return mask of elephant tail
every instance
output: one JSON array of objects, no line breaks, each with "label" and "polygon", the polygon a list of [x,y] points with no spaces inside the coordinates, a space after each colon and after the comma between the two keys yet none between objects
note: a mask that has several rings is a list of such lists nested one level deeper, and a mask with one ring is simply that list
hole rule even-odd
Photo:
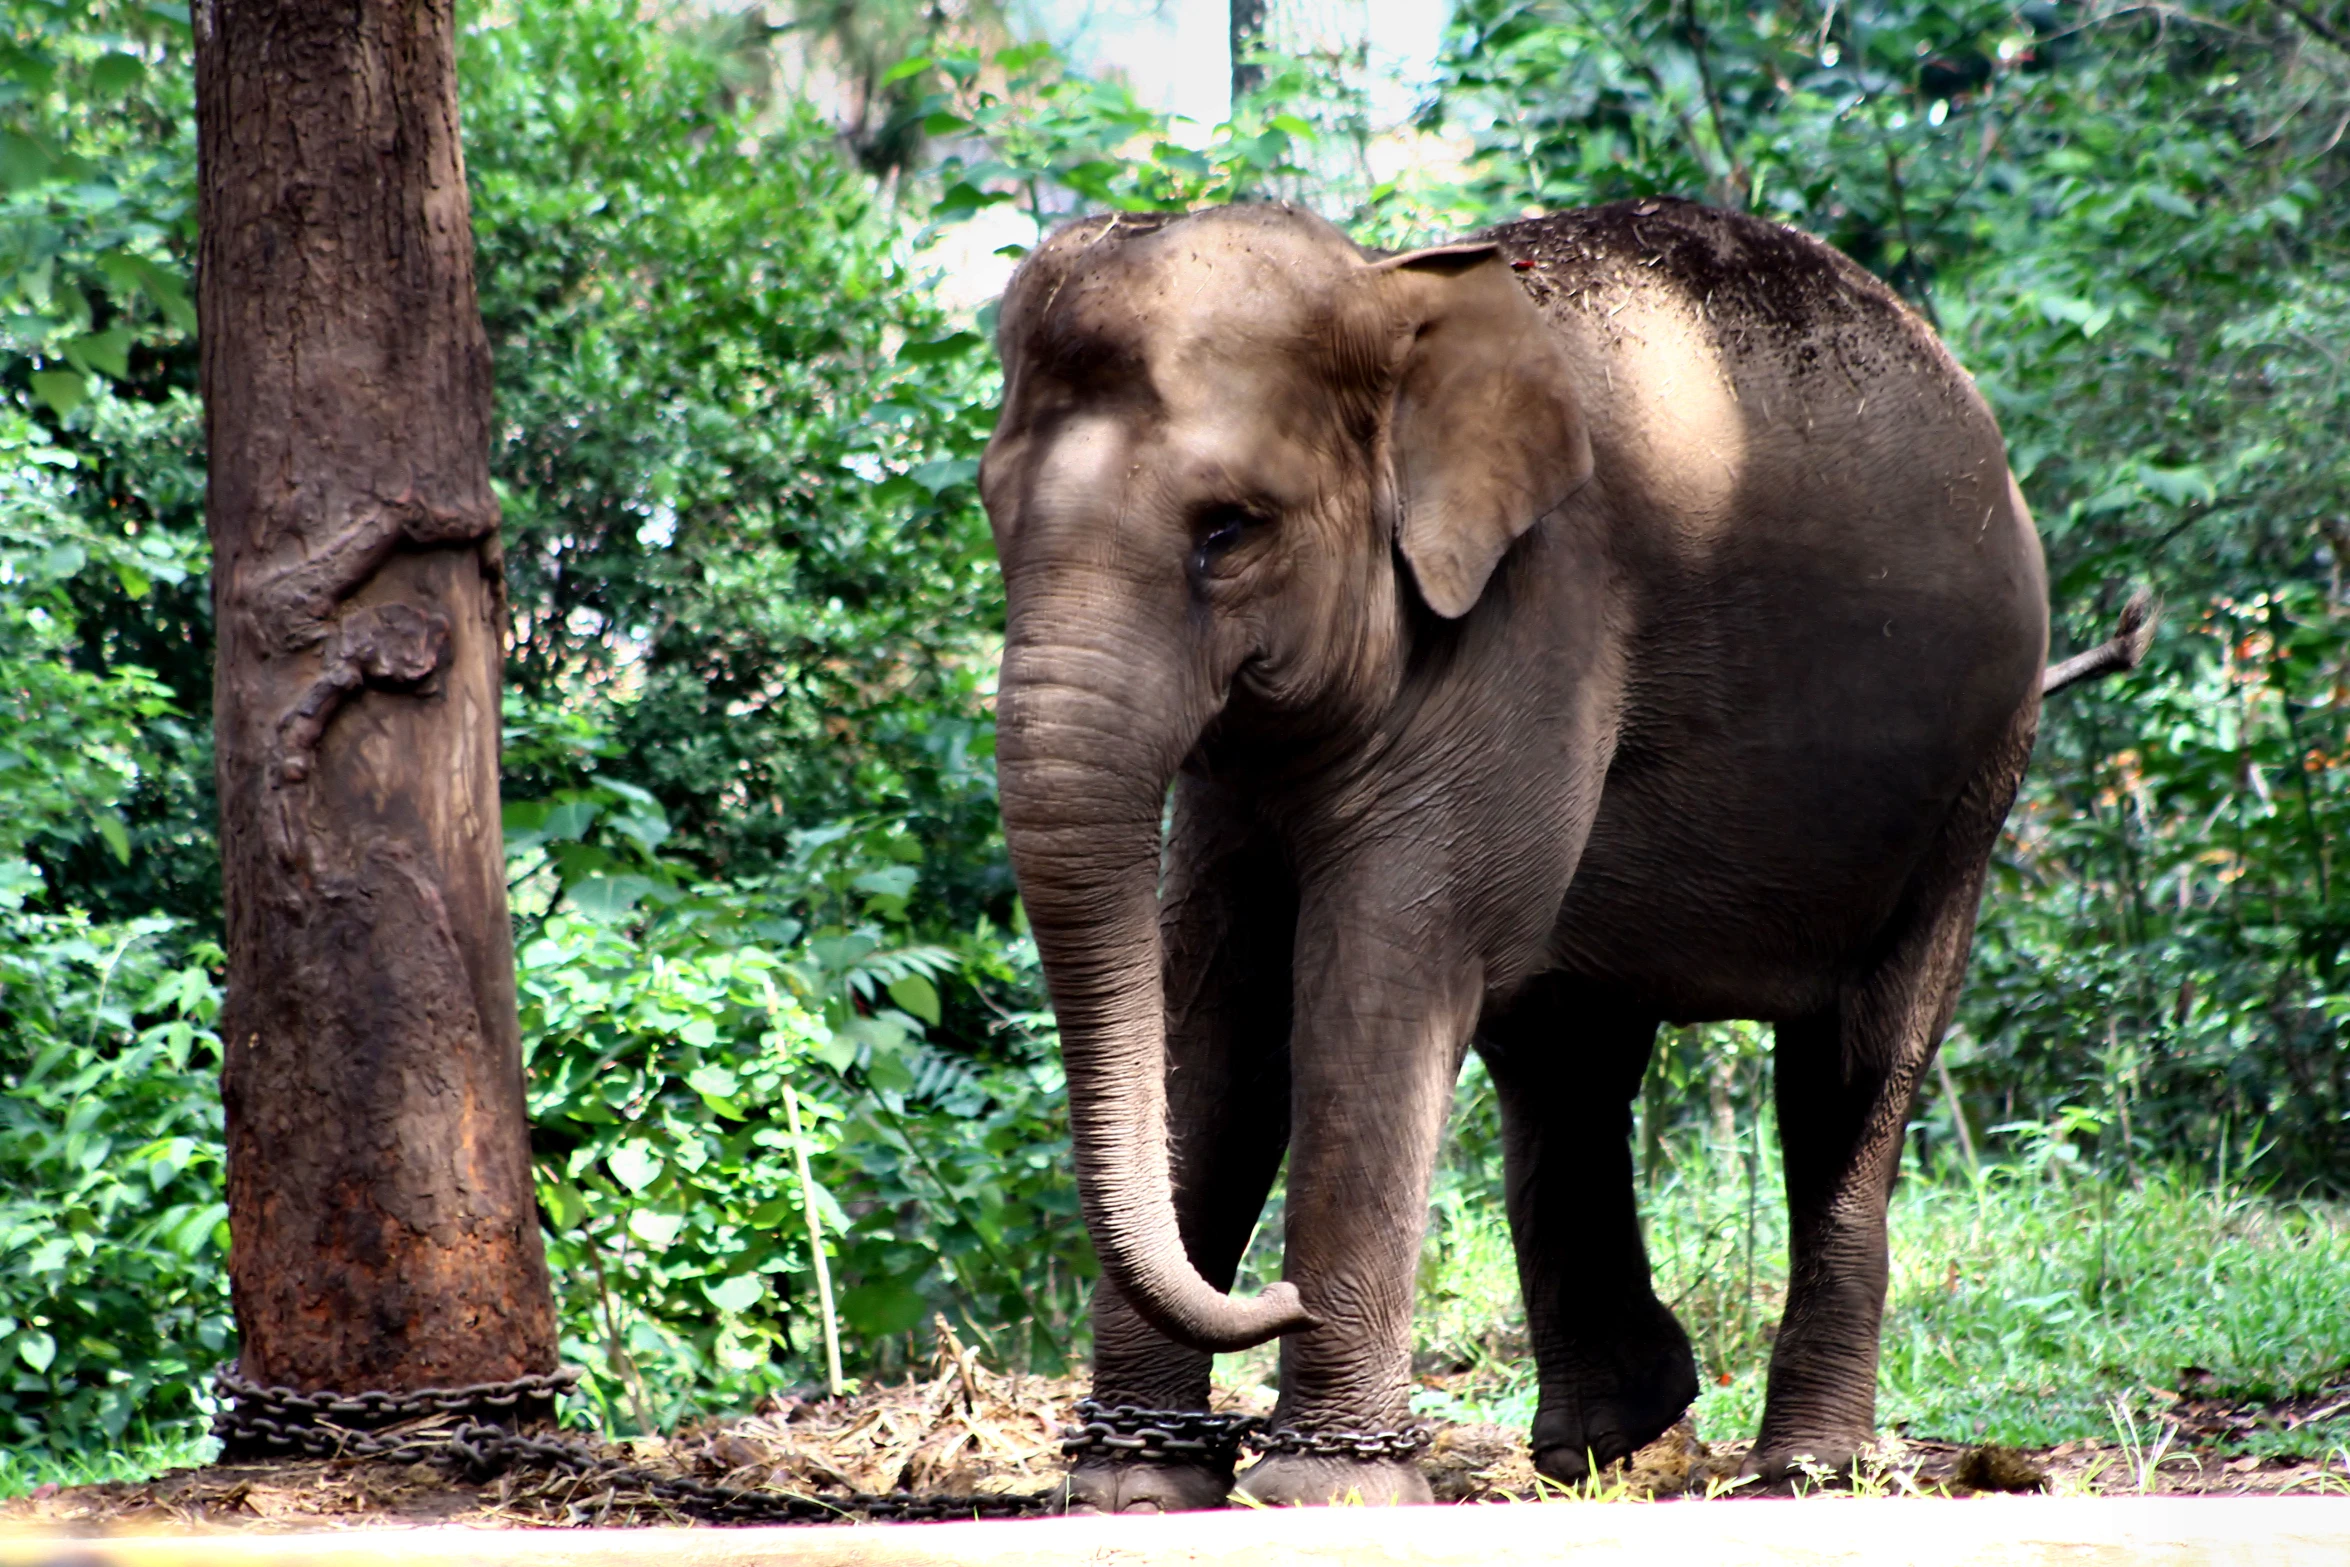
[{"label": "elephant tail", "polygon": [[2126,601],[2114,636],[2097,646],[2045,668],[2041,690],[2044,699],[2074,685],[2136,668],[2145,657],[2160,617],[2160,606],[2148,589],[2140,588]]}]

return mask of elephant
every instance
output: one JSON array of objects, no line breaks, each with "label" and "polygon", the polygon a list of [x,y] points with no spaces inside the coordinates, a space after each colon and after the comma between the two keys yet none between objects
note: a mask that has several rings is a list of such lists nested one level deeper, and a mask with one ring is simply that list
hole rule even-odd
[{"label": "elephant", "polygon": [[[996,757],[1005,840],[1058,1018],[1083,1215],[1102,1270],[1092,1305],[1095,1398],[1148,1423],[1207,1410],[1212,1355],[1281,1339],[1272,1449],[1235,1481],[1230,1447],[1078,1457],[1069,1502],[1105,1512],[1262,1503],[1427,1501],[1409,1446],[1409,1318],[1430,1185],[1458,1071],[1476,1048],[1500,1095],[1507,1207],[1540,1387],[1531,1438],[1541,1472],[1569,1480],[1640,1448],[1682,1416],[1698,1389],[1689,1339],[1650,1283],[1630,1164],[1631,1108],[1660,1025],[1737,1018],[1772,1022],[1792,1268],[1750,1470],[1848,1463],[1872,1440],[1889,1200],[1910,1105],[1957,1000],[1987,863],[2034,743],[2049,636],[2043,553],[1989,408],[1933,332],[1888,288],[1828,245],[1759,218],[1656,198],[1511,222],[1462,242],[1384,255],[1286,204],[1082,218],[1055,231],[1019,266],[998,308],[1004,400],[979,473],[1007,596]],[[1249,1299],[1230,1294],[1243,1251],[1285,1157],[1284,1279]]]}]

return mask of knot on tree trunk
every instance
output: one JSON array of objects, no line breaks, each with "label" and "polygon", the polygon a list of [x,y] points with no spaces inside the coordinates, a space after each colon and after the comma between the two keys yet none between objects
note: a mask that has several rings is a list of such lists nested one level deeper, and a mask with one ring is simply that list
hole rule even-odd
[{"label": "knot on tree trunk", "polygon": [[[494,500],[450,509],[420,500],[410,488],[395,496],[377,497],[357,508],[315,548],[306,544],[303,558],[265,573],[255,587],[250,606],[262,646],[289,653],[315,646],[335,632],[334,610],[368,581],[401,546],[425,549],[496,542],[500,513]],[[301,538],[303,530],[298,526],[286,530]]]},{"label": "knot on tree trunk", "polygon": [[309,778],[319,740],[340,703],[362,687],[424,695],[448,655],[451,631],[448,620],[437,612],[395,602],[358,608],[331,625],[321,673],[278,722],[274,782],[280,786],[300,784]]}]

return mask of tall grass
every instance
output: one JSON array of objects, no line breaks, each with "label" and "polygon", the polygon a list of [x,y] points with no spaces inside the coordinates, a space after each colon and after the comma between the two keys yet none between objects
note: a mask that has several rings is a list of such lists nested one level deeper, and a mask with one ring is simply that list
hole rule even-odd
[{"label": "tall grass", "polygon": [[[2009,1128],[2002,1157],[1973,1170],[1946,1157],[1928,1171],[1910,1159],[1890,1206],[1892,1271],[1880,1369],[1879,1423],[1917,1438],[2036,1445],[2112,1436],[2112,1401],[2127,1395],[2142,1404],[2191,1380],[2201,1393],[2256,1399],[2306,1395],[2350,1377],[2350,1208],[2271,1195],[2240,1175],[2219,1186],[2166,1168],[2102,1171],[2081,1155],[2075,1121]],[[1640,1201],[1657,1289],[1687,1327],[1701,1367],[1698,1429],[1716,1440],[1752,1434],[1787,1280],[1786,1227],[1775,1131],[1767,1112],[1723,1138],[1716,1127],[1685,1127],[1669,1139]],[[1424,1391],[1419,1404],[1427,1415],[1518,1423],[1531,1418],[1536,1397],[1505,1221],[1489,1184],[1458,1163],[1439,1185],[1422,1272],[1416,1343],[1423,1368],[1476,1368],[1469,1393]],[[2319,1451],[2350,1441],[2350,1415],[2292,1432],[2256,1434],[2249,1446]]]}]

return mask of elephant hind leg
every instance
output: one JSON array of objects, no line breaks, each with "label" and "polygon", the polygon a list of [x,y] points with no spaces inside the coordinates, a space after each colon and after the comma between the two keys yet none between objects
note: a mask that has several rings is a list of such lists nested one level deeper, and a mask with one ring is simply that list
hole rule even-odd
[{"label": "elephant hind leg", "polygon": [[1659,1020],[1556,977],[1539,980],[1501,1017],[1488,1021],[1479,1046],[1496,1081],[1503,1112],[1508,1211],[1539,1379],[1540,1401],[1531,1436],[1538,1470],[1551,1478],[1573,1482],[1653,1441],[1686,1411],[1698,1393],[1690,1341],[1670,1310],[1655,1296],[1639,1223],[1630,1146],[1631,1104],[1644,1076]]},{"label": "elephant hind leg", "polygon": [[2020,711],[2003,743],[1958,802],[1913,881],[1877,964],[1848,983],[1828,1012],[1778,1024],[1775,1075],[1789,1212],[1790,1268],[1788,1298],[1771,1359],[1764,1419],[1746,1469],[1766,1480],[1784,1479],[1799,1458],[1843,1469],[1873,1441],[1880,1334],[1888,1273],[1886,1216],[1911,1106],[1959,998],[1988,860],[2029,756],[2038,713],[2036,700]]}]

